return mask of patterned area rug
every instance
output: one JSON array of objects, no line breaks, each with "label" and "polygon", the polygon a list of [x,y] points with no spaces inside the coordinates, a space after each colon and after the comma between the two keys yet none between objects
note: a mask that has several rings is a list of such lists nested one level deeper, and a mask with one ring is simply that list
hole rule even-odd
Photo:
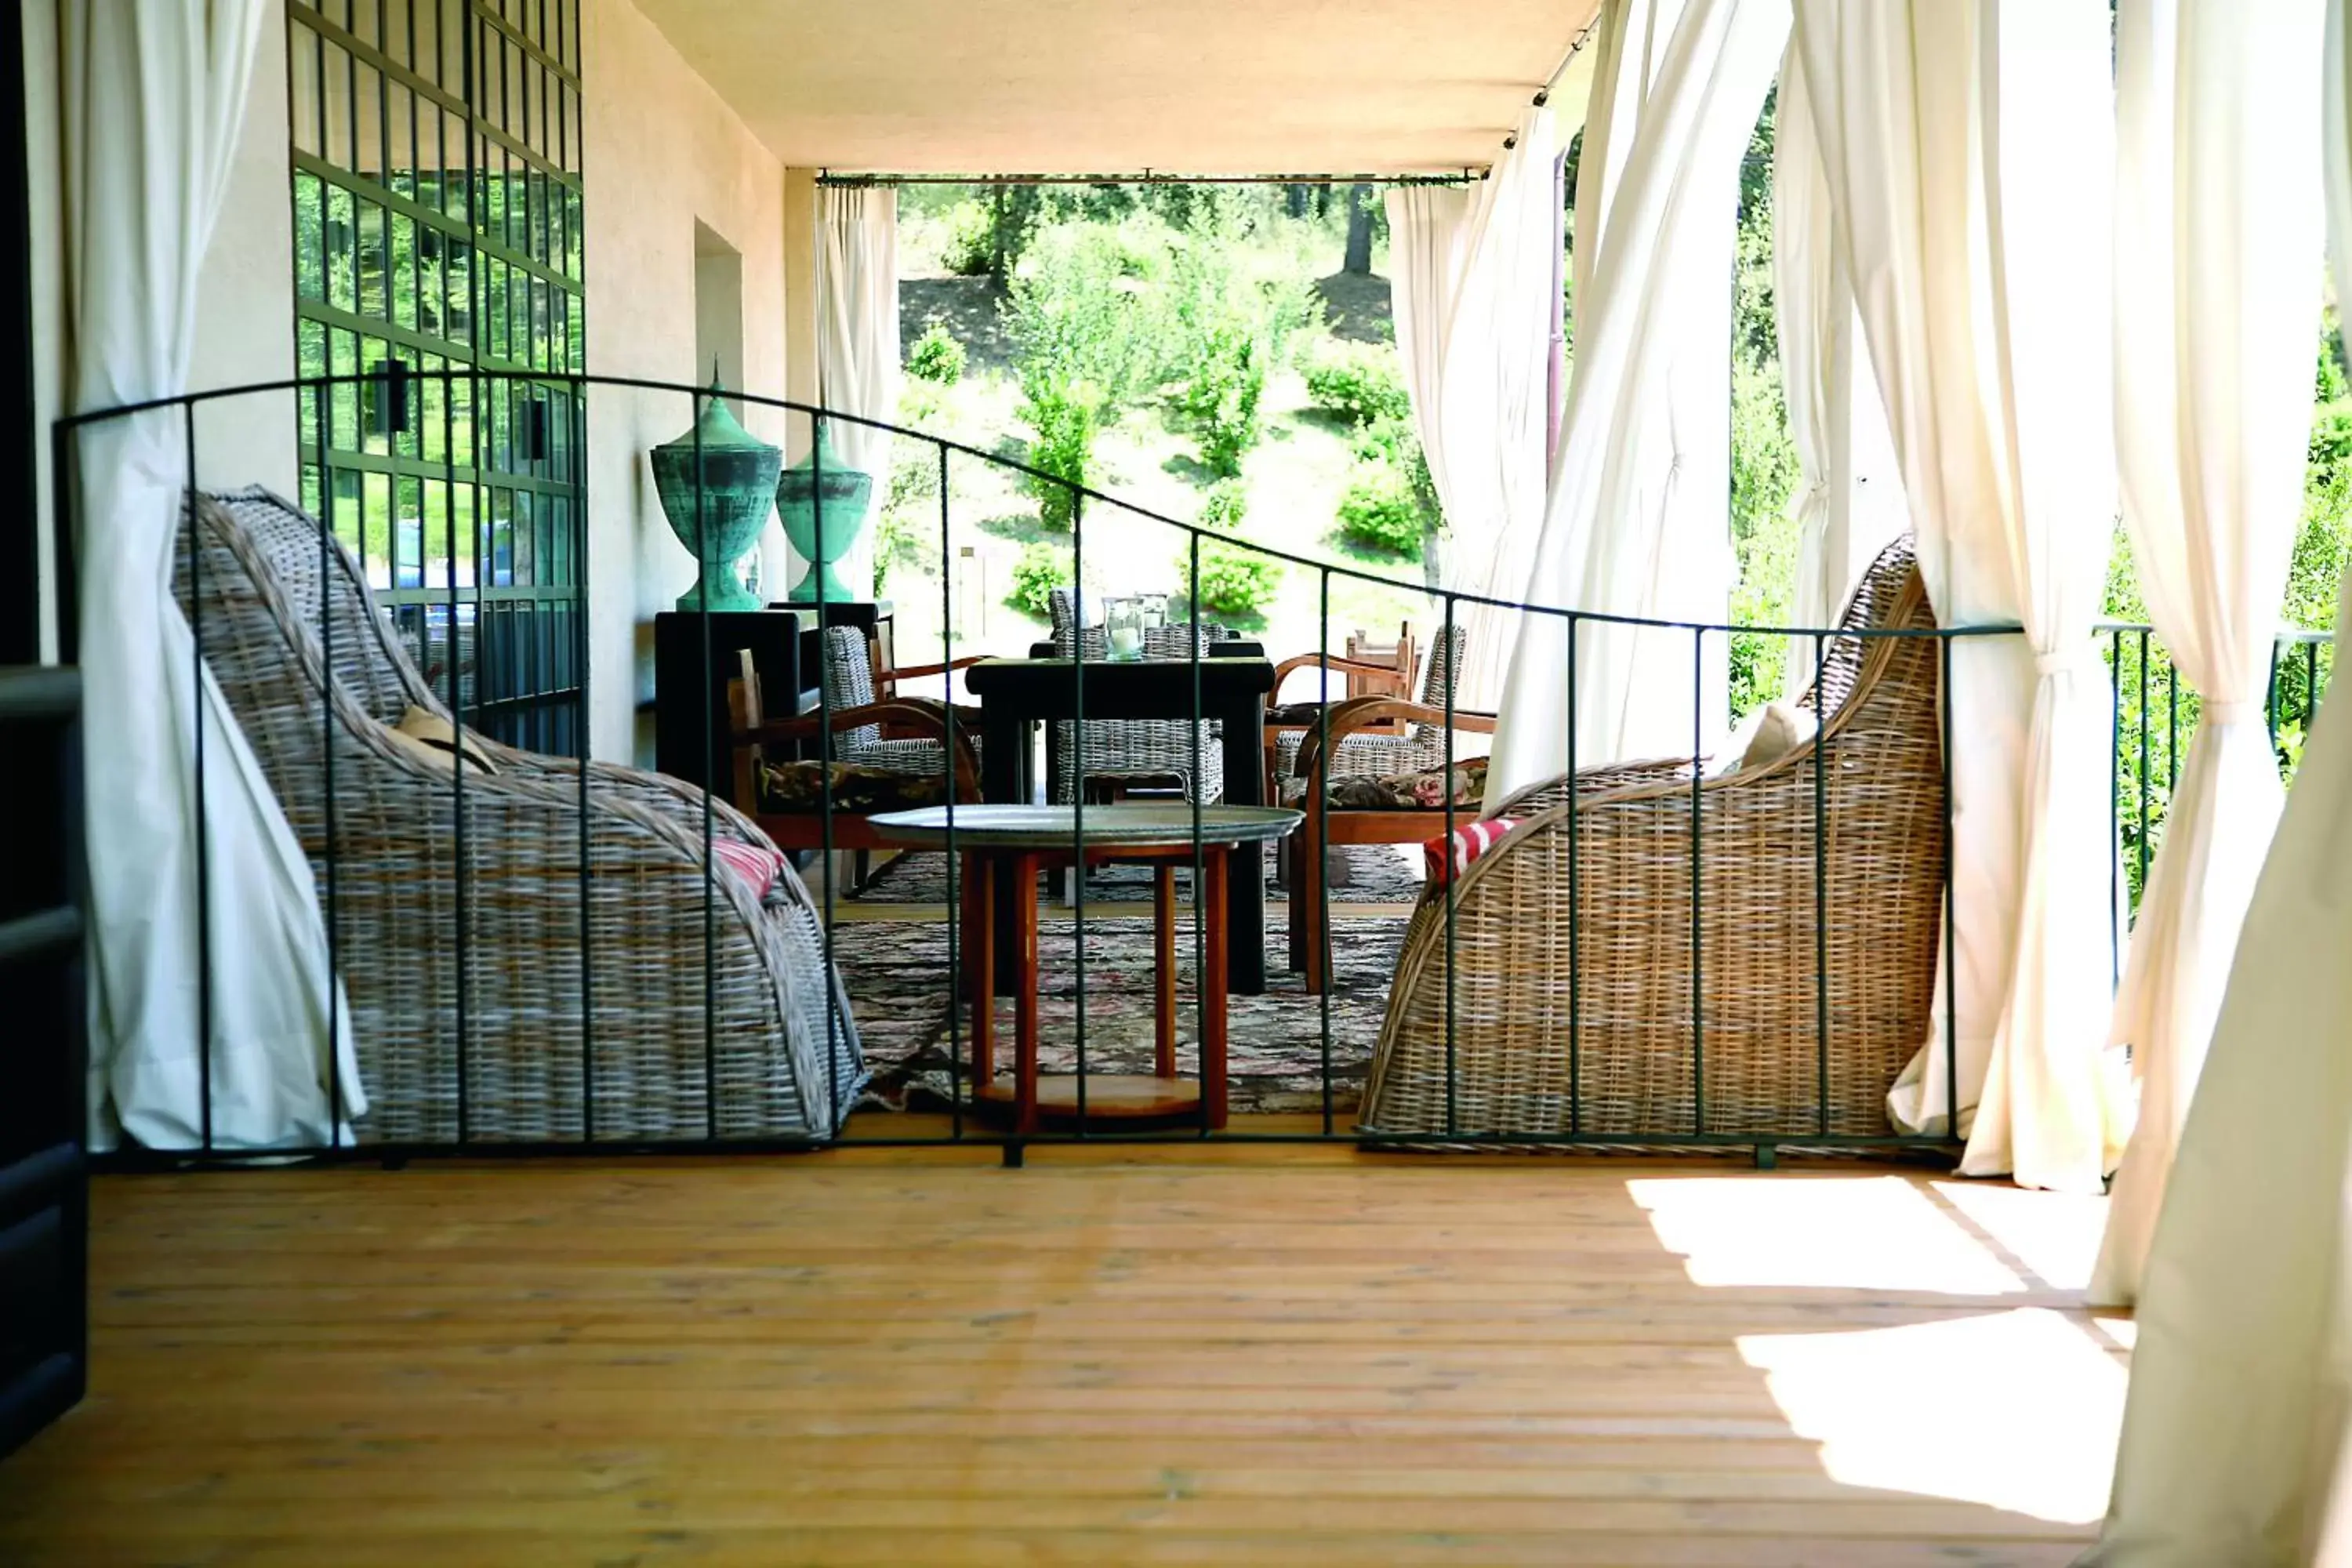
[{"label": "patterned area rug", "polygon": [[[942,921],[843,921],[835,926],[835,953],[874,1071],[865,1109],[944,1111],[969,1077],[969,1014],[960,1008],[957,1041],[949,1027],[948,928]],[[1267,920],[1269,990],[1263,995],[1229,998],[1230,1110],[1236,1114],[1318,1111],[1324,1106],[1324,1006],[1287,968],[1287,930],[1277,910]],[[1144,917],[1087,921],[1085,1005],[1087,1068],[1091,1072],[1150,1072],[1153,1025],[1151,922]],[[1335,987],[1329,994],[1331,1104],[1343,1127],[1356,1109],[1407,926],[1402,916],[1334,921]],[[1076,1070],[1077,993],[1074,921],[1065,918],[1041,921],[1041,1071],[1051,1074]],[[1197,1071],[1194,947],[1189,914],[1180,917],[1179,1071]],[[1010,998],[998,997],[999,1077],[1009,1082],[1013,1018]]]},{"label": "patterned area rug", "polygon": [[[1413,903],[1423,886],[1419,846],[1336,846],[1329,851],[1334,873],[1330,894],[1334,903]],[[855,896],[860,901],[888,903],[943,903],[947,895],[945,855],[934,851],[901,855],[879,868]],[[1151,868],[1135,863],[1115,863],[1091,868],[1087,884],[1087,900],[1148,902],[1151,896]],[[1047,872],[1041,882],[1050,899],[1060,900],[1065,873]],[[1269,851],[1265,875],[1269,899],[1284,896],[1275,880],[1275,862]],[[1180,866],[1175,876],[1180,892],[1190,889],[1191,868]]]}]

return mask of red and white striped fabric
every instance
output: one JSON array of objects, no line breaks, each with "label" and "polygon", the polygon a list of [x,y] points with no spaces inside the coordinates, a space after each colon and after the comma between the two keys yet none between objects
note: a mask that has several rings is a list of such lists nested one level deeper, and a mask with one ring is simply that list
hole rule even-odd
[{"label": "red and white striped fabric", "polygon": [[728,837],[714,838],[713,847],[721,864],[730,869],[749,887],[756,900],[764,900],[780,879],[784,861],[782,852]]},{"label": "red and white striped fabric", "polygon": [[1449,869],[1456,876],[1465,871],[1517,825],[1513,820],[1493,819],[1470,822],[1449,836],[1442,834],[1424,842],[1427,875],[1431,882],[1446,882]]}]

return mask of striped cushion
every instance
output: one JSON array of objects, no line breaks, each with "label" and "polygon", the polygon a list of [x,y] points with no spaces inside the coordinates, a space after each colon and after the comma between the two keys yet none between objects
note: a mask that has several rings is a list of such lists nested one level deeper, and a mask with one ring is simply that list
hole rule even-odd
[{"label": "striped cushion", "polygon": [[716,837],[712,846],[720,864],[748,886],[756,900],[764,900],[779,881],[784,861],[780,851],[728,837]]},{"label": "striped cushion", "polygon": [[1465,872],[1517,825],[1513,820],[1495,819],[1471,822],[1449,836],[1441,834],[1424,842],[1427,875],[1431,882],[1447,882],[1449,867],[1454,876]]}]

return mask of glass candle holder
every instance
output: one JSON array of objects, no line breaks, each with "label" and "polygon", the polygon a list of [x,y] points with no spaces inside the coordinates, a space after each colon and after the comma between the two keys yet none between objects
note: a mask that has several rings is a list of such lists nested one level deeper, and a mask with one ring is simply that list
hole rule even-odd
[{"label": "glass candle holder", "polygon": [[1144,633],[1141,604],[1134,597],[1112,597],[1106,602],[1105,612],[1106,642],[1108,657],[1115,660],[1132,660],[1141,658]]}]

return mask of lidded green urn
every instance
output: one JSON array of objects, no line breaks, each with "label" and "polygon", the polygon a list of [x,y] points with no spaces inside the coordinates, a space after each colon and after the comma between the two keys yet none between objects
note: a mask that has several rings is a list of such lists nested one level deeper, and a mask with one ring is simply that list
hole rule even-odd
[{"label": "lidded green urn", "polygon": [[775,489],[776,510],[793,549],[812,565],[787,597],[791,603],[844,603],[858,597],[838,577],[834,567],[852,548],[866,522],[874,483],[872,475],[848,466],[830,443],[824,420],[819,417],[810,454],[782,473]]},{"label": "lidded green urn", "polygon": [[761,600],[743,587],[733,565],[757,541],[774,495],[782,463],[782,448],[760,441],[742,428],[721,397],[722,386],[715,375],[693,426],[678,438],[653,448],[650,456],[657,495],[674,533],[698,563],[698,583],[677,600],[678,610],[691,612],[706,608],[714,611],[760,610]]}]

